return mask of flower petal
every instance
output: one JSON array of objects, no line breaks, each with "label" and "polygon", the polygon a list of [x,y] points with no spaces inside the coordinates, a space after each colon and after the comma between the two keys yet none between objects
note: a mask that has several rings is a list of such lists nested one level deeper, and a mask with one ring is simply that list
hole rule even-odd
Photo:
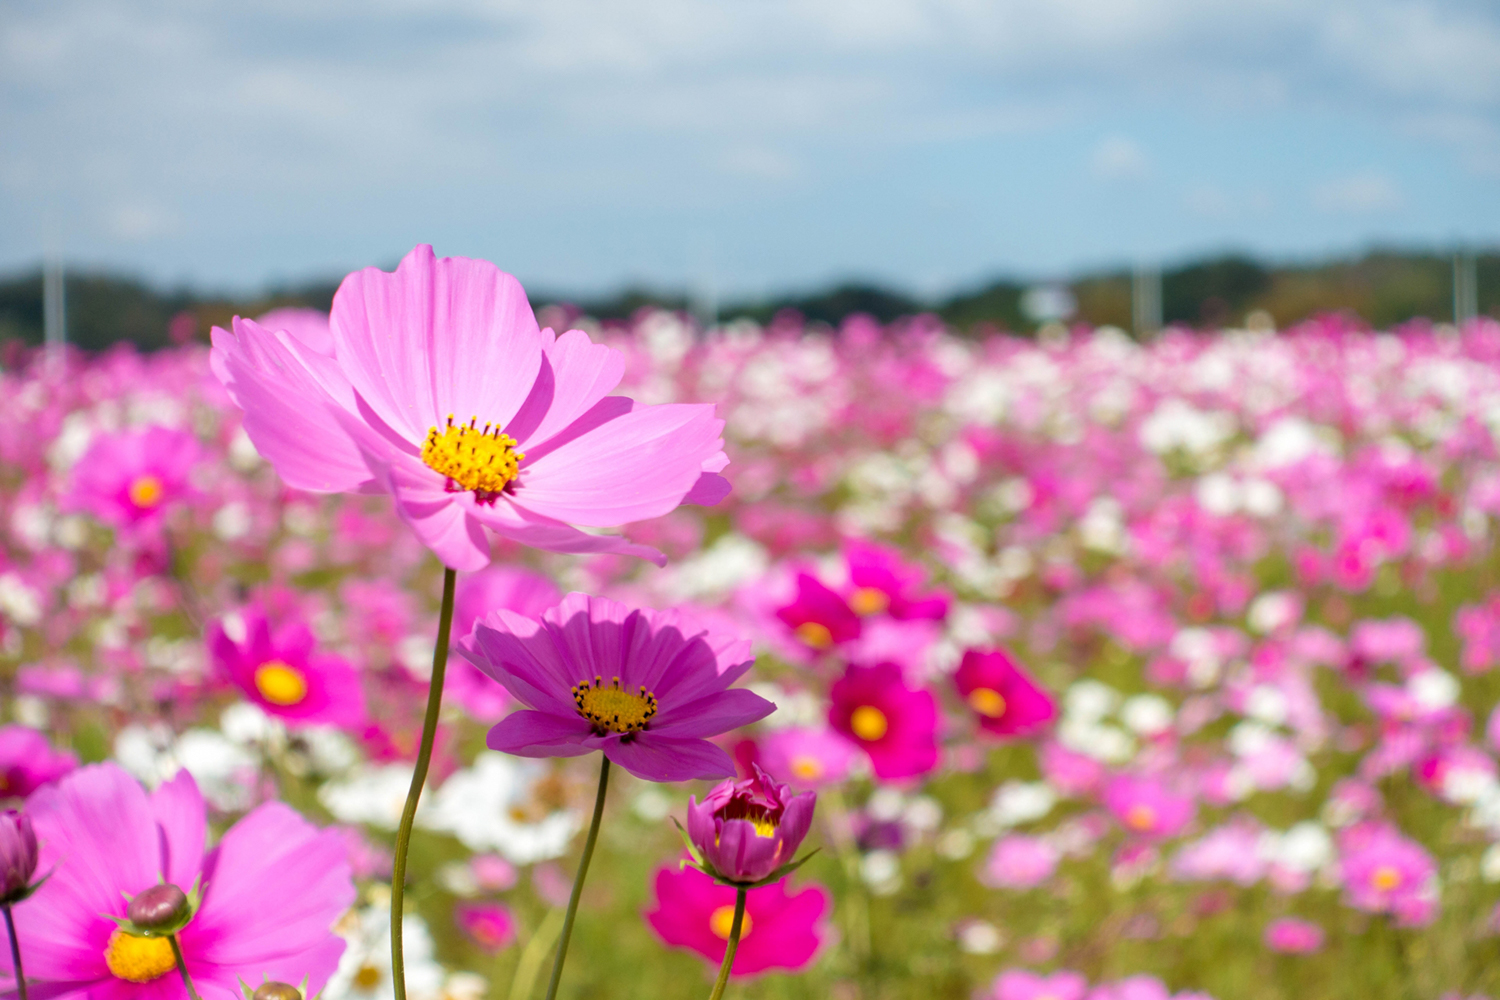
[{"label": "flower petal", "polygon": [[660,736],[700,738],[719,735],[764,718],[776,710],[776,705],[747,689],[736,688],[715,692],[686,704],[675,703],[667,706],[652,720],[651,731]]},{"label": "flower petal", "polygon": [[172,779],[160,785],[150,797],[150,807],[161,830],[165,880],[188,892],[201,869],[207,828],[204,801],[191,774],[185,768]]},{"label": "flower petal", "polygon": [[707,740],[695,739],[678,739],[656,735],[648,731],[637,734],[628,742],[616,737],[605,739],[602,748],[609,759],[644,780],[669,782],[730,777],[735,773],[733,761],[725,751]]},{"label": "flower petal", "polygon": [[524,710],[513,713],[494,726],[487,735],[486,744],[492,749],[524,757],[577,756],[592,752],[593,747],[585,745],[583,741],[591,735],[591,729],[587,721],[576,715],[570,718],[539,711]]},{"label": "flower petal", "polygon": [[584,331],[574,330],[563,334],[545,348],[543,362],[527,401],[505,429],[519,442],[522,452],[532,444],[542,446],[605,398],[619,383],[625,372],[625,359],[621,352],[602,344],[594,344]]}]

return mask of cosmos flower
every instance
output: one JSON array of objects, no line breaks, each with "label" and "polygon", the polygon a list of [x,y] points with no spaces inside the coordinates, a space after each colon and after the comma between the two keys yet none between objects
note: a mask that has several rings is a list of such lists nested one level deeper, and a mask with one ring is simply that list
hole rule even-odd
[{"label": "cosmos flower", "polygon": [[1104,805],[1126,829],[1135,834],[1152,838],[1166,838],[1178,835],[1192,820],[1196,811],[1193,798],[1174,792],[1161,780],[1147,776],[1121,775],[1109,781],[1103,792]]},{"label": "cosmos flower", "polygon": [[1001,973],[991,987],[990,1000],[1083,1000],[1088,990],[1088,981],[1080,973],[1064,970],[1045,975],[1012,968]]},{"label": "cosmos flower", "polygon": [[938,763],[937,729],[938,713],[936,698],[928,690],[907,688],[898,665],[882,663],[871,666],[852,665],[830,688],[829,724],[836,731],[849,738],[867,754],[877,777],[886,780],[914,777],[932,771]]},{"label": "cosmos flower", "polygon": [[516,920],[510,909],[502,903],[488,902],[484,903],[458,903],[454,909],[454,923],[483,950],[489,952],[498,952],[509,946],[516,937]]},{"label": "cosmos flower", "polygon": [[90,513],[106,524],[119,529],[145,529],[157,525],[166,510],[192,493],[187,478],[201,455],[196,438],[185,432],[157,426],[143,430],[98,435],[75,467],[70,490],[64,501],[65,507]]},{"label": "cosmos flower", "polygon": [[[831,898],[826,889],[813,883],[795,894],[788,890],[786,879],[776,883],[748,890],[741,936],[730,975],[739,979],[777,968],[795,972],[806,968],[833,938],[833,932],[824,919],[830,908]],[[719,884],[698,869],[671,864],[657,870],[655,878],[655,905],[644,915],[650,927],[665,944],[694,951],[715,967],[722,963],[733,920],[736,888]]]},{"label": "cosmos flower", "polygon": [[811,827],[816,801],[815,792],[793,793],[790,788],[769,778],[758,766],[752,765],[753,775],[749,779],[724,781],[707,794],[702,803],[690,796],[687,826],[688,836],[706,864],[724,880],[739,883],[758,882],[793,860],[794,854]]},{"label": "cosmos flower", "polygon": [[882,613],[899,620],[924,619],[940,620],[946,617],[951,602],[947,595],[937,592],[926,593],[920,590],[927,574],[921,566],[905,561],[898,550],[859,539],[845,543],[844,554],[849,573],[848,604],[857,613],[865,616]]},{"label": "cosmos flower", "polygon": [[802,643],[814,651],[823,652],[835,646],[858,638],[862,631],[860,618],[841,596],[806,572],[796,575],[797,594],[792,603],[777,610],[776,615]]},{"label": "cosmos flower", "polygon": [[236,616],[212,623],[206,632],[209,651],[216,670],[266,712],[294,726],[321,723],[349,728],[361,725],[365,718],[364,697],[357,669],[345,659],[317,651],[311,628],[299,621],[286,622],[273,631],[264,611],[253,603],[241,609]]},{"label": "cosmos flower", "polygon": [[996,841],[986,862],[984,871],[985,881],[996,887],[1015,889],[1030,889],[1045,882],[1055,871],[1060,859],[1058,849],[1042,838],[1010,833]]},{"label": "cosmos flower", "polygon": [[58,779],[78,766],[78,759],[72,752],[55,750],[45,735],[37,730],[24,726],[12,724],[0,727],[0,798],[11,797],[25,798],[43,785]]},{"label": "cosmos flower", "polygon": [[1294,918],[1281,918],[1271,921],[1266,927],[1263,938],[1267,947],[1274,951],[1289,954],[1307,954],[1315,952],[1321,948],[1325,937],[1322,927],[1315,923]]},{"label": "cosmos flower", "polygon": [[1437,866],[1429,853],[1420,845],[1388,827],[1378,827],[1368,831],[1354,831],[1358,836],[1346,835],[1346,842],[1339,866],[1346,902],[1352,907],[1369,912],[1393,912],[1400,923],[1408,925],[1426,923],[1435,915]]},{"label": "cosmos flower", "polygon": [[679,613],[632,607],[603,598],[574,593],[535,619],[500,609],[483,618],[460,644],[460,652],[528,708],[511,714],[489,731],[488,744],[492,749],[527,757],[575,756],[598,750],[637,776],[654,782],[723,777],[735,773],[729,754],[706,739],[761,719],[776,707],[748,690],[729,688],[754,663],[749,643],[695,629]]},{"label": "cosmos flower", "polygon": [[484,260],[436,257],[425,244],[407,255],[393,274],[369,268],[344,278],[330,316],[334,354],[322,355],[297,338],[236,317],[232,332],[214,329],[212,367],[244,415],[250,439],[289,485],[316,492],[383,492],[393,494],[398,515],[449,568],[475,571],[490,562],[485,528],[525,545],[564,552],[615,552],[665,560],[655,549],[581,531],[660,516],[683,503],[715,503],[729,492],[727,481],[717,474],[727,463],[712,405],[667,404],[643,406],[609,393],[624,376],[624,357],[577,330],[560,336],[539,329],[519,282]]},{"label": "cosmos flower", "polygon": [[998,649],[985,651],[967,650],[954,677],[955,685],[968,706],[975,712],[982,730],[997,736],[1025,736],[1042,729],[1056,716],[1056,708],[1051,696],[1005,652]]},{"label": "cosmos flower", "polygon": [[164,881],[180,887],[202,886],[202,904],[178,937],[189,973],[205,995],[238,995],[239,981],[308,982],[309,994],[317,993],[337,965],[345,944],[329,929],[355,897],[343,841],[336,831],[319,831],[287,806],[273,802],[257,807],[226,832],[214,849],[205,851],[206,823],[204,802],[186,771],[150,795],[119,767],[108,763],[84,767],[33,794],[27,805],[41,846],[39,868],[54,872],[27,903],[26,920],[17,921],[27,978],[44,982],[48,996],[149,1000],[186,1000],[167,939],[129,935],[110,918],[126,916],[128,898]]},{"label": "cosmos flower", "polygon": [[768,774],[797,788],[815,789],[841,782],[847,777],[858,753],[848,740],[827,728],[788,727],[772,731],[759,742],[759,759]]}]

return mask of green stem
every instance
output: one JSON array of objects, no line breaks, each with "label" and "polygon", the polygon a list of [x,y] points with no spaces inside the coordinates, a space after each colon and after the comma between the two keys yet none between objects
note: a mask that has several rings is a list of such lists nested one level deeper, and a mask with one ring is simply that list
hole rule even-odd
[{"label": "green stem", "polygon": [[23,974],[19,943],[14,924],[11,904],[7,903],[2,907],[9,938],[14,972],[19,994],[19,1000],[28,1000],[27,988]]},{"label": "green stem", "polygon": [[541,923],[524,948],[519,959],[507,1000],[528,1000],[546,953],[557,939],[564,916],[561,909],[553,908],[548,910]]},{"label": "green stem", "polygon": [[427,777],[439,717],[450,638],[456,583],[456,570],[445,569],[444,583],[438,634],[435,647],[426,710],[417,759],[397,834],[393,867],[391,903],[391,938],[393,983],[395,1000],[406,1000],[402,929],[406,869],[412,829],[421,793]]},{"label": "green stem", "polygon": [[747,899],[747,890],[742,887],[737,888],[735,907],[730,933],[727,941],[725,955],[709,1000],[721,1000],[727,986],[741,934]]},{"label": "green stem", "polygon": [[178,970],[191,1000],[200,1000],[190,978],[176,934],[171,934],[167,936],[173,952]]},{"label": "green stem", "polygon": [[583,852],[575,878],[565,916],[558,947],[546,995],[546,1000],[555,1000],[583,885],[596,843],[605,801],[610,764],[608,757],[602,757],[599,782],[594,809]]}]

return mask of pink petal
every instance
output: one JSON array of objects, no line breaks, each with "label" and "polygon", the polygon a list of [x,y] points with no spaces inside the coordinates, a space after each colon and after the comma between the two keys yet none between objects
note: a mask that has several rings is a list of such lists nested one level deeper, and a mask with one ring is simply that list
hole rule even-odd
[{"label": "pink petal", "polygon": [[523,545],[548,551],[573,554],[616,554],[642,558],[659,566],[666,566],[666,556],[656,548],[632,542],[618,535],[597,535],[586,533],[564,522],[541,516],[512,505],[507,508],[502,500],[493,507],[477,505],[471,510],[472,516],[501,536]]},{"label": "pink petal", "polygon": [[207,828],[204,801],[191,774],[185,768],[169,781],[163,783],[150,797],[150,805],[162,833],[166,881],[175,884],[185,892],[190,890],[201,869]]},{"label": "pink petal", "polygon": [[652,722],[652,732],[661,736],[699,738],[718,735],[762,719],[774,712],[776,708],[774,704],[746,689],[740,688],[716,692],[687,704],[674,704],[665,708]]},{"label": "pink petal", "polygon": [[658,737],[647,731],[626,742],[616,737],[605,740],[604,753],[614,762],[639,777],[649,781],[680,781],[731,777],[736,773],[733,761],[725,751],[707,740]]},{"label": "pink petal", "polygon": [[588,722],[576,715],[570,718],[539,711],[525,710],[512,713],[491,729],[485,742],[491,749],[526,757],[577,756],[591,752],[593,748],[582,743],[592,733]]},{"label": "pink petal", "polygon": [[522,452],[532,444],[540,446],[585,414],[616,387],[624,374],[625,364],[622,353],[603,344],[593,344],[584,331],[574,330],[564,334],[546,348],[544,360],[526,403],[505,430],[520,442]]}]

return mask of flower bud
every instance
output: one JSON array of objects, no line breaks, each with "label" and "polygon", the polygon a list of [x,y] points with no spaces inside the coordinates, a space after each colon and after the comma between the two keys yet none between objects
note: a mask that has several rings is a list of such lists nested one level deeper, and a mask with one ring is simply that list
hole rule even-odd
[{"label": "flower bud", "polygon": [[251,1000],[303,1000],[301,992],[295,987],[285,983],[273,981],[266,981],[253,992]]},{"label": "flower bud", "polygon": [[0,902],[9,903],[25,897],[38,863],[38,844],[28,815],[12,810],[6,810],[0,817]]},{"label": "flower bud", "polygon": [[128,919],[141,930],[166,934],[180,930],[187,922],[191,915],[190,903],[186,894],[177,885],[166,883],[146,889],[130,900],[127,912]]},{"label": "flower bud", "polygon": [[706,863],[721,879],[734,883],[758,882],[793,860],[793,855],[810,828],[817,797],[809,792],[794,795],[788,786],[777,782],[755,766],[753,778],[742,781],[727,780],[712,790],[701,804],[690,798],[687,829],[689,838]]}]

